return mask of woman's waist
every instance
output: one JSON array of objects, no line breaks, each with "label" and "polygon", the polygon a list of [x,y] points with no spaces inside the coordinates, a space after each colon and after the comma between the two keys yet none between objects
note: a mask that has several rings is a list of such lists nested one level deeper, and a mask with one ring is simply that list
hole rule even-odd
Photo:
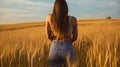
[{"label": "woman's waist", "polygon": [[71,39],[67,39],[61,40],[55,39],[52,41],[57,42],[71,42]]},{"label": "woman's waist", "polygon": [[67,39],[69,38],[65,39],[54,39],[53,42],[56,43],[70,43],[71,45],[71,42],[72,44],[71,39]]},{"label": "woman's waist", "polygon": [[66,37],[68,38],[57,38],[53,39],[53,41],[64,42],[71,42],[71,38],[69,37],[70,38]]},{"label": "woman's waist", "polygon": [[65,46],[70,45],[72,46],[72,42],[70,41],[58,41],[54,40],[52,43],[55,47],[55,45],[58,46],[65,45],[63,46],[67,45]]},{"label": "woman's waist", "polygon": [[71,35],[67,35],[63,36],[53,36],[53,40],[62,41],[71,41]]}]

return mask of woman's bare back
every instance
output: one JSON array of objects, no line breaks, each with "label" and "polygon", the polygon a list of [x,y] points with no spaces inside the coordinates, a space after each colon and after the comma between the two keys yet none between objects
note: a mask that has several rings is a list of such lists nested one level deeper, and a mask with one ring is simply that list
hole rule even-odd
[{"label": "woman's bare back", "polygon": [[[77,33],[79,32],[77,31],[77,21],[75,17],[72,16],[68,16],[72,18],[70,19],[70,23],[72,27],[72,33],[70,33],[71,35],[67,35],[64,37],[63,38],[61,37],[60,39],[59,35],[55,34],[55,32],[52,31],[51,25],[53,24],[51,23],[51,14],[48,14],[46,18],[46,29],[47,29],[48,39],[50,39],[52,41],[54,39],[54,40],[71,40],[71,42],[74,42],[77,39],[77,35],[78,35]],[[52,37],[53,35],[54,34],[55,37],[57,37],[55,39]],[[68,34],[69,34],[69,31]],[[53,32],[51,33],[51,32]],[[52,33],[54,33],[52,34]],[[73,36],[71,37],[71,36]],[[64,39],[63,39],[64,38]]]}]

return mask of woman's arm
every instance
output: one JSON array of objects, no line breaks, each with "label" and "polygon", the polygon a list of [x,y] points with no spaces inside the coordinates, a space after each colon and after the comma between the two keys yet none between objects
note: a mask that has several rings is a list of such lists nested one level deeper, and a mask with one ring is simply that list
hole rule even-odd
[{"label": "woman's arm", "polygon": [[73,25],[73,36],[71,40],[72,44],[76,39],[77,41],[78,33],[78,29],[77,24],[77,20],[74,16],[72,19]]},{"label": "woman's arm", "polygon": [[46,28],[47,38],[52,41],[53,41],[53,36],[52,38],[51,30],[49,22],[50,18],[50,16],[49,14],[46,18]]}]

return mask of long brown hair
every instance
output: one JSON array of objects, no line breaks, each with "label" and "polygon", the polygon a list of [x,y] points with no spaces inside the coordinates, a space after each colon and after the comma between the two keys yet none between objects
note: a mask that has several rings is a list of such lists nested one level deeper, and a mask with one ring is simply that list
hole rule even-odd
[{"label": "long brown hair", "polygon": [[69,23],[68,25],[68,6],[65,0],[56,0],[54,4],[54,8],[52,13],[51,20],[52,25],[50,26],[52,26],[52,30],[56,33],[58,34],[56,35],[63,36],[68,32]]}]

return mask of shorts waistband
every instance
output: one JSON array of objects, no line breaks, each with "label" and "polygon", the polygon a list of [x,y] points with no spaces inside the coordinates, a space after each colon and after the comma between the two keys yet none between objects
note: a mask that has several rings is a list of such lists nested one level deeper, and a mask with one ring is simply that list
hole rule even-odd
[{"label": "shorts waistband", "polygon": [[57,40],[53,40],[54,44],[55,42],[60,43],[72,43],[71,40],[63,40],[65,41]]}]

